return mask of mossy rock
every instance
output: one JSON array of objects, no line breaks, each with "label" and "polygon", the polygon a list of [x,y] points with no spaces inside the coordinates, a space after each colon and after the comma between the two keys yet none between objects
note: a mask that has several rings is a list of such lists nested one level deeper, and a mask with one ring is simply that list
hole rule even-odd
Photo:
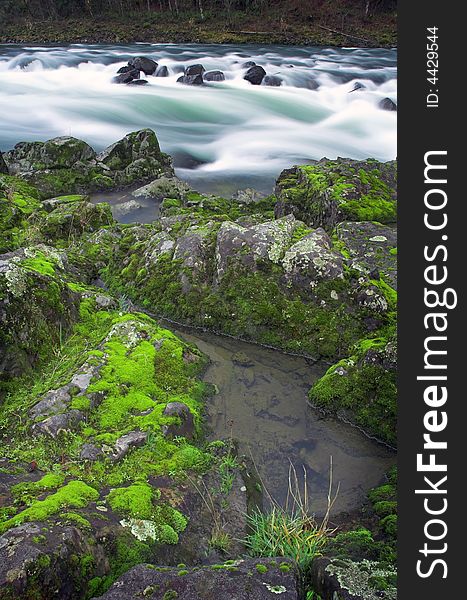
[{"label": "mossy rock", "polygon": [[329,231],[340,221],[377,221],[383,223],[393,223],[396,219],[396,162],[381,163],[375,160],[357,161],[339,158],[334,161],[324,159],[307,165],[294,167],[283,171],[277,182],[275,192],[277,199],[275,210],[276,218],[291,213],[311,227],[323,227]]}]

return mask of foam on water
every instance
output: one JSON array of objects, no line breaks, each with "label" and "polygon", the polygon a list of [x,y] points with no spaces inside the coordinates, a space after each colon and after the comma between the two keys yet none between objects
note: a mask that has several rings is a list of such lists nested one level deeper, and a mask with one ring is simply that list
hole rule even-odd
[{"label": "foam on water", "polygon": [[[396,50],[247,46],[239,48],[227,45],[157,45],[137,44],[128,46],[76,45],[65,47],[0,46],[0,149],[5,151],[21,140],[43,140],[60,135],[72,135],[86,140],[99,150],[131,131],[143,127],[151,127],[157,132],[163,150],[175,156],[178,175],[195,183],[201,191],[228,191],[251,184],[268,192],[281,169],[313,159],[338,157],[393,159],[396,155],[396,114],[378,109],[378,102],[385,97],[397,100]],[[169,69],[170,76],[166,78],[148,77],[149,85],[142,87],[114,85],[111,81],[116,71],[132,57],[139,55],[150,56]],[[176,82],[185,65],[201,62],[207,70],[221,69],[225,73],[226,81],[198,87],[184,86]],[[243,79],[242,62],[252,60],[283,79],[282,87],[253,86]],[[321,87],[315,91],[305,87],[315,78]],[[364,89],[351,92],[357,81],[364,85]]]}]

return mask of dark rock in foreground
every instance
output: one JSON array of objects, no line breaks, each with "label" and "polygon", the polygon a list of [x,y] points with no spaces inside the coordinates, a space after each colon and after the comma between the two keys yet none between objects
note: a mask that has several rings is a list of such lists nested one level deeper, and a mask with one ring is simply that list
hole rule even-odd
[{"label": "dark rock in foreground", "polygon": [[283,600],[298,600],[299,596],[296,572],[292,562],[285,559],[274,558],[270,559],[251,559],[232,561],[223,565],[214,565],[196,569],[165,567],[159,568],[152,565],[138,565],[121,577],[100,599],[105,600],[135,600],[140,597],[149,596],[154,599],[171,598],[181,600],[219,600],[223,598],[230,600],[269,600],[277,595]]},{"label": "dark rock in foreground", "polygon": [[1,152],[0,153],[0,173],[8,174],[8,168],[3,158],[3,156]]},{"label": "dark rock in foreground", "polygon": [[155,76],[158,77],[168,77],[169,75],[169,71],[167,66],[163,65],[161,66],[159,66],[155,73]]},{"label": "dark rock in foreground", "polygon": [[249,68],[243,78],[248,81],[254,85],[260,85],[265,77],[266,76],[266,72],[263,67],[256,65]]}]

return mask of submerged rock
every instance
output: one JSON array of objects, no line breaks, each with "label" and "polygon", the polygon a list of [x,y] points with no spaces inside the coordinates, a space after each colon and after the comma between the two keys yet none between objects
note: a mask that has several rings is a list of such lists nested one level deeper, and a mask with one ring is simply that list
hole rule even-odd
[{"label": "submerged rock", "polygon": [[205,72],[205,67],[201,64],[195,64],[187,67],[186,68],[184,72],[185,76],[189,77],[193,76],[200,75],[202,76]]},{"label": "submerged rock", "polygon": [[151,198],[158,200],[162,200],[166,198],[184,200],[187,194],[192,191],[189,185],[176,177],[167,177],[163,176],[144,186],[132,192],[132,195],[136,197]]},{"label": "submerged rock", "polygon": [[225,598],[239,600],[269,600],[276,595],[284,600],[298,600],[300,596],[296,569],[290,560],[281,558],[259,559],[248,558],[236,560],[230,563],[193,569],[189,568],[160,567],[149,565],[139,565],[123,575],[99,600],[132,600],[138,597],[157,593],[158,597],[179,598],[186,600],[219,600],[220,595]]}]

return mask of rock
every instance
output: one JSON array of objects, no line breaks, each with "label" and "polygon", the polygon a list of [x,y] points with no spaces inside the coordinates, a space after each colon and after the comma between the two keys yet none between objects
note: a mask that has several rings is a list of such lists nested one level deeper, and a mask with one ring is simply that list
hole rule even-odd
[{"label": "rock", "polygon": [[140,71],[135,69],[134,69],[127,71],[116,76],[112,79],[112,82],[118,84],[127,84],[131,82],[140,78]]},{"label": "rock", "polygon": [[297,573],[291,561],[282,558],[256,559],[239,559],[224,568],[214,568],[210,566],[194,569],[169,567],[153,568],[149,565],[139,565],[124,574],[99,600],[133,600],[138,597],[155,595],[159,598],[180,598],[180,600],[219,600],[220,596],[232,600],[271,600],[276,593],[283,600],[299,600]]},{"label": "rock", "polygon": [[95,159],[96,154],[92,148],[85,142],[73,137],[64,136],[51,139],[45,142],[21,142],[15,145],[14,149],[4,154],[4,157],[8,165],[11,174],[21,174],[40,169],[48,169],[71,168],[78,163],[86,162]]},{"label": "rock", "polygon": [[29,415],[32,419],[36,420],[60,413],[66,410],[71,402],[71,398],[68,386],[56,390],[52,390],[46,394],[47,395],[30,410]]},{"label": "rock", "polygon": [[242,69],[249,69],[253,67],[257,66],[255,62],[253,61],[246,61],[241,65]]},{"label": "rock", "polygon": [[283,81],[279,76],[273,75],[267,75],[263,78],[262,83],[262,85],[269,86],[277,87],[281,86]]},{"label": "rock", "polygon": [[163,415],[170,417],[176,417],[180,419],[180,424],[173,424],[166,427],[164,434],[169,437],[181,436],[191,440],[195,436],[195,429],[193,416],[189,408],[186,404],[179,402],[169,402],[164,410]]},{"label": "rock", "polygon": [[126,65],[122,67],[117,71],[117,74],[121,74],[131,72],[135,70],[135,67],[128,65]]},{"label": "rock", "polygon": [[286,217],[276,221],[271,221],[247,228],[231,222],[224,222],[218,232],[216,248],[217,276],[218,280],[222,278],[231,266],[239,263],[249,270],[256,270],[262,265],[269,263],[280,263],[291,240],[293,232],[297,226],[297,221],[292,217]]},{"label": "rock", "polygon": [[325,159],[306,165],[284,170],[277,181],[275,191],[277,202],[275,208],[276,218],[290,213],[311,227],[322,227],[330,231],[340,221],[377,221],[383,223],[395,223],[397,196],[397,170],[395,161],[383,163],[374,160],[360,161],[339,158],[333,161]]},{"label": "rock", "polygon": [[305,236],[286,251],[282,264],[288,280],[298,287],[311,288],[315,287],[318,283],[339,278],[343,278],[343,260],[341,255],[333,250],[330,238],[324,230],[320,228]]},{"label": "rock", "polygon": [[255,190],[251,188],[246,189],[237,191],[232,197],[233,199],[242,204],[250,205],[259,202],[265,198],[264,194]]},{"label": "rock", "polygon": [[157,71],[158,63],[151,59],[146,57],[137,57],[129,60],[128,65],[136,69],[145,73],[145,75],[152,75]]},{"label": "rock", "polygon": [[155,133],[149,129],[143,129],[129,134],[97,155],[92,148],[82,141],[74,138],[56,138],[47,142],[21,143],[5,155],[9,167],[38,188],[44,198],[53,198],[62,194],[79,194],[122,187],[137,182],[144,182],[164,174],[174,175],[170,157],[162,153]]},{"label": "rock", "polygon": [[79,456],[80,460],[86,460],[91,462],[95,462],[104,456],[102,450],[93,444],[89,443],[84,443]]},{"label": "rock", "polygon": [[383,110],[390,111],[397,111],[397,106],[395,102],[388,98],[383,98],[385,99],[380,100],[378,104],[378,107]]},{"label": "rock", "polygon": [[163,65],[161,66],[159,66],[155,74],[156,77],[168,77],[169,75],[169,71],[167,66]]},{"label": "rock", "polygon": [[143,79],[134,79],[136,80],[129,81],[128,84],[129,85],[143,86],[148,84],[148,81]]},{"label": "rock", "polygon": [[7,165],[3,157],[3,155],[0,151],[0,174],[8,174],[9,172]]},{"label": "rock", "polygon": [[48,212],[51,212],[59,206],[63,204],[78,202],[89,202],[90,198],[86,195],[69,195],[67,196],[60,196],[55,198],[51,198],[44,201],[42,203],[43,208]]},{"label": "rock", "polygon": [[396,575],[395,570],[390,567],[383,569],[379,563],[366,560],[359,562],[346,559],[332,559],[325,557],[314,558],[310,572],[312,586],[314,591],[324,600],[368,600],[390,600],[396,598],[397,592],[394,585],[385,585],[385,589],[379,590],[375,588],[371,578],[376,578],[375,572],[379,570],[381,579],[388,577],[394,581]]},{"label": "rock", "polygon": [[232,362],[237,365],[242,367],[249,368],[254,366],[255,362],[244,353],[240,351],[235,353],[234,353],[231,358]]},{"label": "rock", "polygon": [[249,68],[243,78],[249,82],[254,85],[260,85],[266,75],[266,71],[260,66],[256,65]]},{"label": "rock", "polygon": [[133,199],[127,201],[113,206],[113,212],[115,216],[120,217],[131,213],[144,207],[143,205]]},{"label": "rock", "polygon": [[355,91],[366,89],[366,86],[363,84],[359,82],[356,82],[353,87],[349,92],[350,93],[351,93]]},{"label": "rock", "polygon": [[186,85],[201,85],[204,83],[203,78],[201,74],[197,74],[195,75],[184,75],[178,78],[177,81],[178,83],[182,83]]},{"label": "rock", "polygon": [[189,185],[176,177],[167,177],[163,176],[144,186],[132,192],[132,195],[138,198],[152,198],[158,200],[162,200],[166,198],[184,200],[187,194],[192,191]]},{"label": "rock", "polygon": [[218,70],[213,70],[215,71],[209,71],[205,73],[204,74],[204,80],[210,82],[218,82],[223,81],[225,80],[225,76],[223,72]]},{"label": "rock", "polygon": [[102,576],[110,572],[109,564],[102,545],[98,545],[89,535],[72,526],[56,526],[52,529],[44,527],[44,523],[27,523],[9,530],[0,537],[0,586],[2,598],[25,598],[72,600],[80,596],[83,589],[83,560],[86,556],[90,566],[88,576]]},{"label": "rock", "polygon": [[143,446],[147,439],[147,433],[140,431],[133,431],[122,436],[116,440],[115,445],[115,452],[112,457],[112,460],[116,461],[120,460],[133,448],[137,448]]},{"label": "rock", "polygon": [[196,64],[186,67],[186,68],[184,72],[185,76],[191,77],[192,76],[201,75],[201,76],[205,73],[205,69],[203,65],[201,64]]},{"label": "rock", "polygon": [[69,333],[78,316],[80,296],[71,290],[65,281],[68,266],[65,257],[57,251],[42,245],[24,249],[0,256],[0,380],[16,377],[29,370],[36,362],[40,353],[48,351]]},{"label": "rock", "polygon": [[175,241],[164,231],[153,235],[150,240],[145,244],[144,255],[146,266],[156,262],[161,257],[165,255],[171,257],[173,254],[175,246]]},{"label": "rock", "polygon": [[180,260],[184,268],[181,277],[183,291],[186,293],[191,290],[194,282],[203,280],[207,271],[210,257],[209,252],[209,248],[211,244],[211,240],[209,236],[209,227],[207,224],[206,228],[200,229],[196,227],[189,228],[184,235],[178,238],[175,247],[173,257],[174,260]]},{"label": "rock", "polygon": [[386,282],[397,290],[397,230],[393,227],[386,226],[372,222],[342,222],[336,228],[336,236],[342,243],[349,257],[348,262],[349,266],[366,274],[372,279],[379,279],[382,275]]},{"label": "rock", "polygon": [[38,228],[43,240],[49,243],[65,239],[69,240],[73,237],[79,237],[86,232],[92,232],[115,223],[109,204],[104,203],[96,204],[86,201],[77,200],[68,202],[56,202],[56,208],[49,213],[33,215],[30,223]]},{"label": "rock", "polygon": [[72,431],[74,429],[84,420],[84,414],[77,410],[72,409],[64,413],[51,416],[33,425],[32,432],[35,435],[47,435],[55,439],[58,437],[60,433]]}]

